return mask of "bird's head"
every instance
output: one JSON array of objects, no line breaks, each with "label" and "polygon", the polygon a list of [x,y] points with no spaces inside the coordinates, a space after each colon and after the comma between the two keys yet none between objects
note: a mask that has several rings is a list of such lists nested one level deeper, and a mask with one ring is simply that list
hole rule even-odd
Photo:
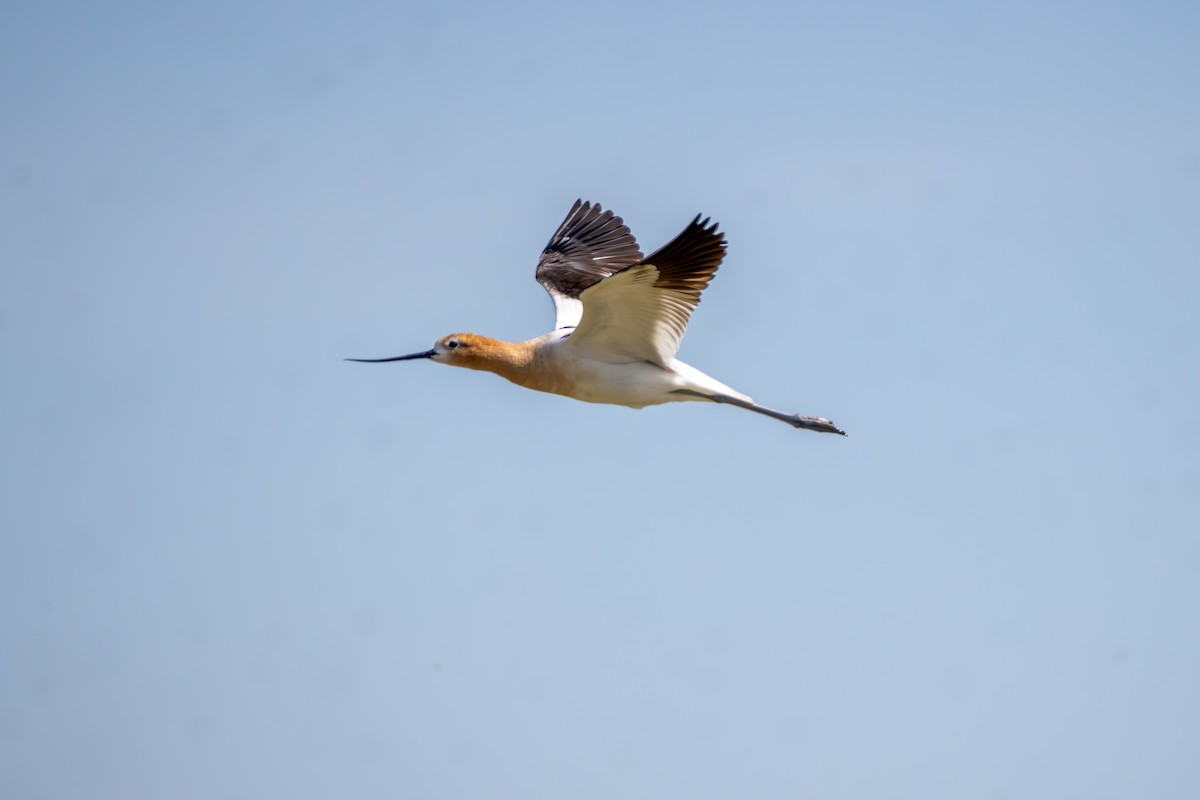
[{"label": "bird's head", "polygon": [[348,359],[346,360],[368,363],[377,363],[408,360],[427,359],[456,366],[477,369],[490,369],[486,365],[496,360],[506,343],[471,333],[456,333],[443,336],[436,341],[432,349],[407,355],[378,359]]}]

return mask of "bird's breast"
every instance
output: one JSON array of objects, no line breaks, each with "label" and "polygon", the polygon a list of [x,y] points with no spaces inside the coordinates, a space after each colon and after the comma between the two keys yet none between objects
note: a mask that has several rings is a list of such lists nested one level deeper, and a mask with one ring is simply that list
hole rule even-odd
[{"label": "bird's breast", "polygon": [[555,347],[549,347],[534,360],[523,379],[514,381],[530,389],[567,396],[586,402],[614,404],[638,408],[671,400],[670,391],[676,387],[671,372],[649,362],[637,362],[614,364],[576,357]]}]

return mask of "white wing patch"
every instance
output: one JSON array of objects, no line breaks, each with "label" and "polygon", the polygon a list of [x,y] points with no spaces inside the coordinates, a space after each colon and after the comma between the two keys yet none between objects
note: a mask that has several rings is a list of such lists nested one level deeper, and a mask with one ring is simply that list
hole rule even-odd
[{"label": "white wing patch", "polygon": [[648,361],[669,369],[685,332],[688,320],[695,303],[686,293],[654,286],[660,271],[651,264],[641,264],[615,274],[586,289],[580,296],[583,312],[576,329],[565,345],[581,356],[610,363]]},{"label": "white wing patch", "polygon": [[579,298],[570,297],[552,290],[548,290],[554,304],[556,316],[555,329],[572,328],[579,326],[583,313],[584,306]]}]

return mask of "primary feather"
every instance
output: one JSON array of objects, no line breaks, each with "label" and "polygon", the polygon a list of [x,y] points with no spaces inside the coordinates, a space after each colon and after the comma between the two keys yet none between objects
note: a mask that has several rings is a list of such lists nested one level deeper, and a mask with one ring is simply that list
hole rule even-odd
[{"label": "primary feather", "polygon": [[556,329],[573,327],[579,324],[583,308],[579,298],[584,290],[620,271],[641,261],[642,255],[635,238],[621,218],[595,204],[577,200],[542,252],[536,270],[536,278],[550,294],[556,309]]}]

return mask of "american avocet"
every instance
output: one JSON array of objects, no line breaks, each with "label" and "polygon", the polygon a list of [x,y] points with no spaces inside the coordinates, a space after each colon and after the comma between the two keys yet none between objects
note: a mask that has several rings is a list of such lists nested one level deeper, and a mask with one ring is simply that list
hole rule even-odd
[{"label": "american avocet", "polygon": [[372,363],[424,359],[466,368],[493,372],[521,386],[589,402],[615,404],[636,408],[677,401],[705,401],[732,405],[781,420],[798,428],[846,435],[827,418],[782,413],[754,403],[752,399],[675,358],[690,316],[725,255],[726,243],[716,224],[697,216],[675,239],[644,259],[632,234],[619,216],[578,199],[541,254],[535,276],[550,294],[556,309],[556,330],[525,342],[511,343],[471,333],[450,334],[438,339],[431,350],[392,358],[346,360]]}]

